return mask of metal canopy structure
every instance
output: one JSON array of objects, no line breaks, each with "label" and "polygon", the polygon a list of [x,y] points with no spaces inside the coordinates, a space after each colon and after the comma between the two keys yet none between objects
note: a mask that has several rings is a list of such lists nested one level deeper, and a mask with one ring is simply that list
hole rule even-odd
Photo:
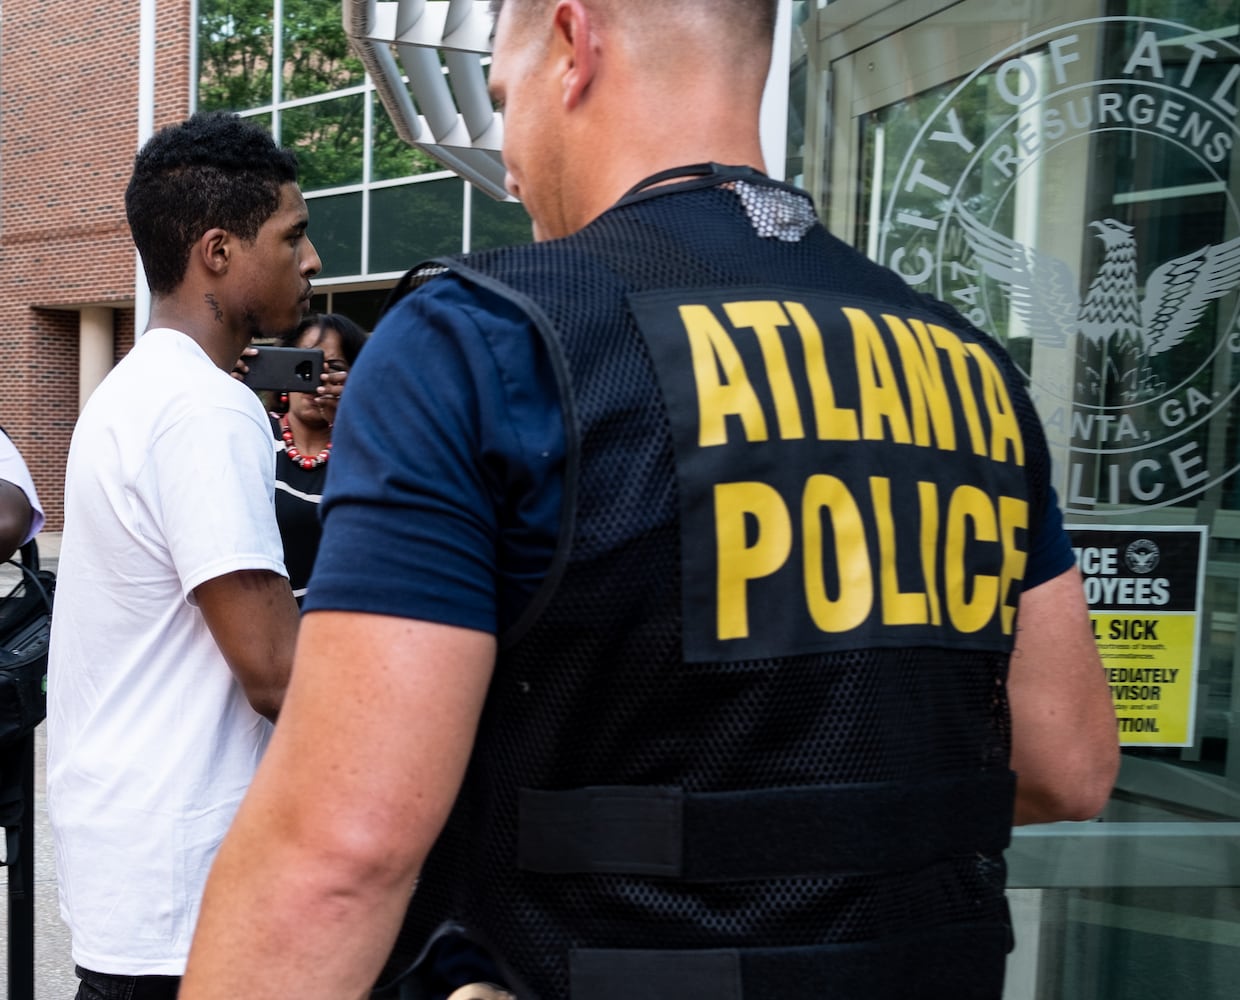
[{"label": "metal canopy structure", "polygon": [[484,60],[491,52],[492,19],[488,0],[345,0],[343,11],[345,32],[368,72],[399,136],[463,177],[494,199],[511,200],[504,187],[504,169],[500,154],[503,131],[502,115],[495,111],[487,91]]},{"label": "metal canopy structure", "polygon": [[[501,115],[494,109],[487,90],[484,60],[490,55],[493,21],[488,0],[344,0],[343,13],[345,32],[369,74],[399,136],[497,200],[512,200],[504,186],[505,171],[501,159],[503,124]],[[779,0],[775,49],[762,112],[763,147],[769,172],[774,177],[783,178],[788,104],[788,76],[791,29],[791,0]]]}]

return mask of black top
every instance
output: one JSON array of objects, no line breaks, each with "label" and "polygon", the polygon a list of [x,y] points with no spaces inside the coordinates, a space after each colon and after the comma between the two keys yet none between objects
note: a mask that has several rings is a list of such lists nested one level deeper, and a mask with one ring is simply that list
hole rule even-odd
[{"label": "black top", "polygon": [[319,547],[321,535],[319,504],[326,479],[326,462],[307,470],[291,459],[285,450],[279,416],[268,414],[277,445],[275,487],[275,510],[284,550],[284,559],[293,591],[300,607]]}]

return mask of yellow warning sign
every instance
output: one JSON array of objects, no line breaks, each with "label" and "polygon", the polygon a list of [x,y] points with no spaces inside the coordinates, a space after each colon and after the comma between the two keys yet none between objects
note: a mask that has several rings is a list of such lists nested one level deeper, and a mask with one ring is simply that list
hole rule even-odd
[{"label": "yellow warning sign", "polygon": [[1120,614],[1108,612],[1091,614],[1093,628],[1116,709],[1120,740],[1124,745],[1189,745],[1192,735],[1188,728],[1192,712],[1194,685],[1193,665],[1196,636],[1196,616],[1192,614]]},{"label": "yellow warning sign", "polygon": [[1194,742],[1198,655],[1206,533],[1204,526],[1131,526],[1070,526],[1075,554],[1081,571],[1095,637],[1115,706],[1119,741],[1123,747],[1190,747]]}]

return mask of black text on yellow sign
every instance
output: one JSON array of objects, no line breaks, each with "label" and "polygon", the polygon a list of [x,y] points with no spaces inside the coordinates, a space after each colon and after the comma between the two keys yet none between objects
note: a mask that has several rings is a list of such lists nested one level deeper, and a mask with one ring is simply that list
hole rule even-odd
[{"label": "black text on yellow sign", "polygon": [[1001,369],[986,347],[925,316],[896,316],[859,301],[812,295],[743,297],[734,292],[636,295],[631,303],[656,368],[672,425],[681,502],[686,654],[690,659],[753,658],[814,650],[970,637],[979,648],[1005,648],[1010,642],[1029,526],[1021,424]]},{"label": "black text on yellow sign", "polygon": [[1079,524],[1068,526],[1090,609],[1094,634],[1115,705],[1119,738],[1121,745],[1178,747],[1191,746],[1196,735],[1197,664],[1202,613],[1202,582],[1207,534],[1205,525]]},{"label": "black text on yellow sign", "polygon": [[1116,710],[1118,735],[1123,745],[1190,745],[1194,691],[1192,663],[1196,638],[1196,617],[1189,613],[1131,614],[1114,613],[1092,613],[1093,629]]}]

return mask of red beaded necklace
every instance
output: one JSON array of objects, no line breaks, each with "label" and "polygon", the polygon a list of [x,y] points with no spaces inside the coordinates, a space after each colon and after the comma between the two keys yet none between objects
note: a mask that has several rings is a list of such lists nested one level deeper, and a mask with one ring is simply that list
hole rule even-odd
[{"label": "red beaded necklace", "polygon": [[310,470],[326,463],[329,457],[331,449],[330,441],[316,457],[303,456],[294,444],[293,435],[286,415],[281,416],[280,422],[282,438],[285,446],[285,450],[289,458],[306,470]]}]

